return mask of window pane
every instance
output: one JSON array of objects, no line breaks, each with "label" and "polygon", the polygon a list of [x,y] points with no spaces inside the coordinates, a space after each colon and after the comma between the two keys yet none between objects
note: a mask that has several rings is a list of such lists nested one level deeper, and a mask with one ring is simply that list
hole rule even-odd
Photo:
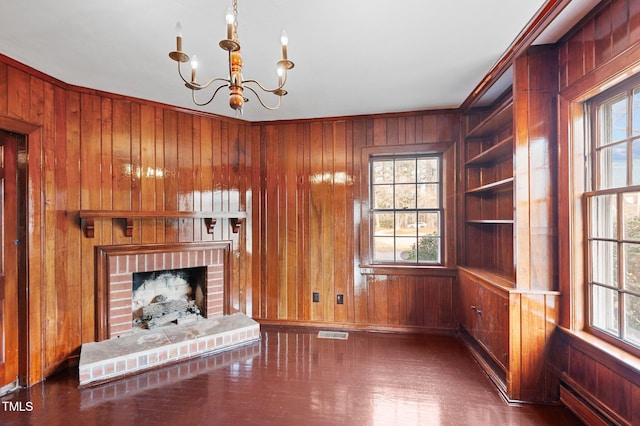
[{"label": "window pane", "polygon": [[640,193],[627,193],[622,196],[622,207],[624,230],[624,240],[635,240],[640,241]]},{"label": "window pane", "polygon": [[634,140],[632,147],[632,185],[640,185],[640,140]]},{"label": "window pane", "polygon": [[393,183],[393,160],[377,160],[372,162],[372,183]]},{"label": "window pane", "polygon": [[600,164],[599,189],[603,189],[626,186],[627,184],[627,144],[620,144],[610,147],[604,148],[599,152]]},{"label": "window pane", "polygon": [[625,243],[623,244],[624,262],[624,285],[626,289],[636,292],[640,294],[640,244]]},{"label": "window pane", "polygon": [[618,292],[599,286],[592,286],[592,325],[612,334],[617,335],[619,330],[618,322]]},{"label": "window pane", "polygon": [[412,251],[415,247],[416,239],[415,237],[397,237],[396,240],[396,261],[415,261],[415,255],[412,255]]},{"label": "window pane", "polygon": [[627,137],[627,100],[626,96],[602,105],[601,110],[602,117],[601,126],[601,137],[598,146],[606,145],[613,142],[622,140]]},{"label": "window pane", "polygon": [[624,295],[625,301],[625,335],[626,339],[635,344],[640,346],[640,298],[629,294]]},{"label": "window pane", "polygon": [[635,89],[633,95],[633,100],[632,123],[632,135],[635,136],[640,135],[640,89]]},{"label": "window pane", "polygon": [[373,209],[393,209],[393,185],[375,185],[373,188]]},{"label": "window pane", "polygon": [[424,236],[419,238],[418,245],[418,261],[428,263],[440,263],[440,238],[436,237],[428,237]]},{"label": "window pane", "polygon": [[417,222],[417,213],[413,212],[409,213],[402,213],[398,212],[396,215],[396,235],[409,235],[415,238],[417,234],[418,225]]},{"label": "window pane", "polygon": [[394,213],[374,213],[373,218],[374,235],[378,236],[385,235],[389,235],[393,236],[395,227],[394,224]]},{"label": "window pane", "polygon": [[395,262],[394,253],[394,237],[373,237],[373,257],[375,261],[390,262]]},{"label": "window pane", "polygon": [[591,198],[591,224],[590,237],[596,238],[617,239],[617,199],[615,195],[600,195]]},{"label": "window pane", "polygon": [[439,207],[439,184],[418,184],[417,187],[418,194],[417,207],[426,209]]},{"label": "window pane", "polygon": [[440,214],[437,212],[423,212],[418,215],[419,219],[419,235],[440,235]]},{"label": "window pane", "polygon": [[429,158],[427,159],[418,159],[417,166],[417,182],[439,182],[439,158]]},{"label": "window pane", "polygon": [[411,159],[401,160],[396,160],[395,165],[395,179],[396,183],[416,183],[416,158]]},{"label": "window pane", "polygon": [[402,184],[395,186],[395,209],[404,209],[406,208],[411,209],[416,209],[416,184]]},{"label": "window pane", "polygon": [[613,242],[601,241],[596,240],[591,242],[591,281],[596,283],[608,285],[614,287],[618,287],[618,281],[617,277],[618,273],[617,250],[617,243]]}]

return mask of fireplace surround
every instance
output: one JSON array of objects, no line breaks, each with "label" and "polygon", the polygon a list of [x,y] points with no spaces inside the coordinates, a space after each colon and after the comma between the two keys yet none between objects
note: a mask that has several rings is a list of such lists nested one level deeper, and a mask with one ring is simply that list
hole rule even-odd
[{"label": "fireplace surround", "polygon": [[133,273],[200,267],[206,267],[206,304],[204,316],[210,318],[229,314],[229,292],[231,240],[210,242],[162,243],[101,246],[96,247],[96,339],[99,341],[130,334],[132,329],[132,313]]}]

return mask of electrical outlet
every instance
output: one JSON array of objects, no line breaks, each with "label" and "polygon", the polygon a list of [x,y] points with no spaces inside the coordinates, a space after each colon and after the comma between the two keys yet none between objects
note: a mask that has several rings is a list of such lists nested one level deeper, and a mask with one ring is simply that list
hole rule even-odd
[{"label": "electrical outlet", "polygon": [[313,292],[312,298],[313,302],[317,302],[316,303],[320,301],[320,297],[319,292]]},{"label": "electrical outlet", "polygon": [[343,294],[338,294],[337,297],[337,304],[343,304],[344,302],[344,298]]}]

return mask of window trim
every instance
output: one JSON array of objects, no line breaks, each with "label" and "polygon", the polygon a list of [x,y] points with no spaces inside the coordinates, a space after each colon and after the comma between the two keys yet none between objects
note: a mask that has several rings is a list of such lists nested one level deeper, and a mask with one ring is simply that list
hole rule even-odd
[{"label": "window trim", "polygon": [[[418,208],[416,199],[416,207],[403,209],[395,206],[391,208],[376,208],[372,205],[370,209],[371,218],[377,214],[390,214],[394,216],[394,224],[397,225],[395,216],[399,213],[412,213],[418,216],[422,213],[437,213],[438,217],[438,233],[436,236],[439,242],[438,258],[436,262],[420,262],[418,258],[414,261],[403,261],[397,259],[397,248],[394,249],[394,261],[386,262],[374,259],[375,255],[375,250],[371,249],[372,264],[394,264],[413,266],[420,265],[441,266],[443,259],[443,248],[442,244],[443,238],[442,232],[444,227],[444,212],[443,191],[442,178],[443,180],[442,158],[442,154],[438,153],[423,153],[421,154],[402,154],[371,156],[369,160],[369,177],[373,174],[374,163],[381,161],[392,161],[395,165],[396,161],[413,160],[416,162],[420,159],[436,159],[438,163],[438,172],[437,181],[429,182],[419,182],[416,175],[416,180],[412,182],[406,182],[406,184],[416,185],[422,183],[437,184],[438,200],[438,206],[434,208]],[[391,185],[394,189],[394,194],[397,186],[405,184],[404,182],[395,182],[395,168],[393,182],[387,182],[383,185]],[[374,188],[381,184],[369,181],[370,200],[373,198]],[[418,244],[420,240],[420,235],[416,232],[414,243]],[[372,241],[371,246],[375,246],[375,240],[377,236],[372,233],[371,238]],[[395,231],[395,226],[393,237],[395,246],[398,236]],[[394,195],[393,202],[397,201]],[[417,189],[414,195],[417,195]]]},{"label": "window trim", "polygon": [[[456,265],[455,249],[456,245],[455,219],[456,215],[455,204],[456,193],[455,178],[456,174],[455,153],[455,142],[449,143],[431,143],[385,146],[368,146],[361,149],[361,165],[360,194],[361,198],[360,213],[360,266],[362,274],[371,274],[377,271],[383,271],[401,274],[423,274],[426,270],[435,272],[446,270],[455,271]],[[442,206],[441,231],[441,264],[409,263],[387,263],[373,262],[372,255],[371,195],[370,187],[371,159],[377,157],[421,156],[419,155],[441,155],[441,182],[440,186]]]}]

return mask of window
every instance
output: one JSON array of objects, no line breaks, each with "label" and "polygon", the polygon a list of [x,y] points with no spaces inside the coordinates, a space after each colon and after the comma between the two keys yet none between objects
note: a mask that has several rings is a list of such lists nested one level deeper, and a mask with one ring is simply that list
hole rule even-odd
[{"label": "window", "polygon": [[586,193],[587,221],[587,234],[589,322],[591,330],[597,334],[601,333],[640,349],[640,85],[606,93],[591,101],[591,137],[589,174],[591,191]]},{"label": "window", "polygon": [[386,156],[372,157],[370,163],[371,237],[371,254],[373,263],[442,264],[442,226],[443,216],[441,155],[414,155],[412,156]]}]

